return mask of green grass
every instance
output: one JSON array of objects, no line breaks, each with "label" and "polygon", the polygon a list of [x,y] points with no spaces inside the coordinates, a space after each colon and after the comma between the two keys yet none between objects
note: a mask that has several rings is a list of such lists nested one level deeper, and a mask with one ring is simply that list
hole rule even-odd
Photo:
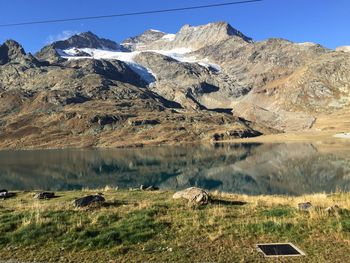
[{"label": "green grass", "polygon": [[271,217],[288,217],[293,215],[296,211],[296,209],[289,207],[275,207],[270,209],[264,210],[262,210],[261,213],[262,216]]},{"label": "green grass", "polygon": [[[260,196],[256,197],[233,195],[216,195],[215,199],[224,199],[226,202],[218,202],[202,207],[191,207],[181,200],[173,201],[171,192],[135,192],[110,190],[104,193],[109,206],[84,209],[74,209],[71,203],[74,198],[93,193],[92,191],[65,192],[59,193],[60,197],[49,201],[34,200],[31,193],[19,193],[17,197],[0,202],[0,254],[2,259],[16,259],[26,261],[66,262],[68,258],[72,262],[126,262],[144,261],[157,262],[267,262],[254,248],[255,243],[276,242],[293,242],[308,254],[296,262],[331,262],[335,258],[340,262],[350,262],[350,229],[349,194],[342,194],[301,197],[277,197]],[[316,208],[308,213],[301,213],[296,209],[297,203],[306,199],[311,200]],[[325,207],[335,203],[343,208],[338,214],[329,215],[323,211]],[[246,201],[246,205],[235,205],[229,201]],[[287,258],[284,262],[289,262]]]}]

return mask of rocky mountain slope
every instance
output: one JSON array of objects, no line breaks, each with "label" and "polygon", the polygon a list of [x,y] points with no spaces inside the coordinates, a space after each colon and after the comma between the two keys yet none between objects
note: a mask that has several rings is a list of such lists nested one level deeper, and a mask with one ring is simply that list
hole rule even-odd
[{"label": "rocky mountain slope", "polygon": [[85,147],[89,146],[106,147],[232,139],[281,132],[289,132],[312,129],[319,116],[326,114],[337,114],[348,109],[350,77],[350,55],[344,47],[333,51],[313,43],[295,43],[281,39],[272,39],[256,42],[225,22],[220,22],[196,27],[186,25],[176,34],[169,34],[154,30],[149,30],[138,36],[132,37],[119,44],[113,41],[101,38],[90,32],[82,33],[66,40],[58,41],[44,47],[34,56],[26,53],[17,41],[9,40],[0,46],[0,148],[10,148]]}]

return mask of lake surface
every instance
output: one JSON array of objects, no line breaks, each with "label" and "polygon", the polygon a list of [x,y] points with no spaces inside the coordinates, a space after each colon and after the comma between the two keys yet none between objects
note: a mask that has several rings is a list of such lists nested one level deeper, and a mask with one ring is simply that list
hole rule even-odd
[{"label": "lake surface", "polygon": [[233,193],[258,194],[280,194],[297,195],[309,193],[344,191],[350,191],[350,144],[292,143],[290,144],[228,144],[151,147],[128,149],[88,150],[50,150],[28,151],[0,151],[0,188],[12,190],[68,190],[88,188],[102,188],[106,186],[123,188],[138,187],[142,184],[158,186],[162,189],[182,189],[192,186],[202,187],[212,191],[216,190]]}]

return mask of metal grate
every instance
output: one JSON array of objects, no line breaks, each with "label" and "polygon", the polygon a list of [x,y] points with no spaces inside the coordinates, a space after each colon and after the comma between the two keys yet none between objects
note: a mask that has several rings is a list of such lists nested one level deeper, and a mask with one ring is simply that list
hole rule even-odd
[{"label": "metal grate", "polygon": [[305,253],[301,251],[301,250],[291,243],[273,243],[267,244],[269,243],[265,244],[258,244],[256,245],[259,252],[263,253],[265,257],[278,257],[297,256],[305,256]]}]

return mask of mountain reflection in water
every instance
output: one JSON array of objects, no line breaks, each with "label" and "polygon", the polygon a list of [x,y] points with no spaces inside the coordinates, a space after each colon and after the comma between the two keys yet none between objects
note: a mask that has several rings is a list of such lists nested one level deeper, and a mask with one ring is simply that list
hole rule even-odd
[{"label": "mountain reflection in water", "polygon": [[107,186],[123,188],[136,187],[140,185],[155,185],[163,189],[181,189],[191,186],[198,186],[210,190],[217,190],[226,192],[252,194],[283,194],[296,195],[319,192],[350,191],[350,152],[323,151],[328,146],[320,146],[309,143],[295,143],[291,144],[228,144],[206,145],[168,146],[124,149],[88,150],[50,150],[28,151],[0,151],[0,187],[12,190],[69,190],[87,188],[100,188]]}]

